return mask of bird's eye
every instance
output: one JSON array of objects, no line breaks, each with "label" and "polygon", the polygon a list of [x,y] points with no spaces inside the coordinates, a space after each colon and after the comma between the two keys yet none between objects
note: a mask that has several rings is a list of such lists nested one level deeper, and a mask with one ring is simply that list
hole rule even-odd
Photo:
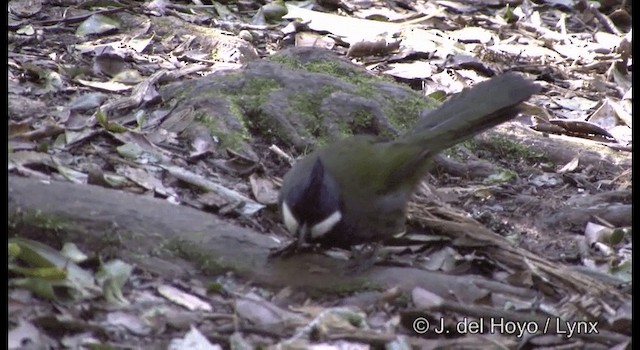
[{"label": "bird's eye", "polygon": [[287,203],[283,201],[282,210],[283,218],[283,222],[288,231],[293,234],[296,234],[299,227],[299,223],[296,219]]},{"label": "bird's eye", "polygon": [[342,217],[341,211],[335,211],[329,216],[327,218],[316,224],[311,228],[311,239],[316,239],[324,235],[333,229],[335,225],[339,223]]}]

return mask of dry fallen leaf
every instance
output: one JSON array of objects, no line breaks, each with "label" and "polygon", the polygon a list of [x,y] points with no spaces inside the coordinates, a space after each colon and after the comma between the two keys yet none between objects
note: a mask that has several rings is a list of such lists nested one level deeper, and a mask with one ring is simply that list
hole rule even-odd
[{"label": "dry fallen leaf", "polygon": [[169,285],[162,285],[157,288],[159,294],[171,301],[188,309],[192,311],[196,310],[209,311],[209,312],[213,310],[210,304],[196,296],[189,294]]},{"label": "dry fallen leaf", "polygon": [[568,172],[572,172],[576,170],[578,166],[579,162],[579,156],[577,156],[573,158],[573,159],[560,169],[558,171],[559,174],[567,173]]},{"label": "dry fallen leaf", "polygon": [[267,205],[276,204],[278,199],[278,191],[272,181],[266,178],[261,177],[254,173],[249,178],[253,194],[257,201],[258,202]]}]

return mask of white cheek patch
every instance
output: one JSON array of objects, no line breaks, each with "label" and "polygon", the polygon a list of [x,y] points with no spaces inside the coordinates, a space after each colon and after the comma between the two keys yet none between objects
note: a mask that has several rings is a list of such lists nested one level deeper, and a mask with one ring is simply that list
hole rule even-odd
[{"label": "white cheek patch", "polygon": [[310,235],[312,239],[316,239],[324,235],[332,229],[333,229],[336,224],[340,222],[342,215],[340,211],[336,211],[322,221],[314,225],[311,229]]},{"label": "white cheek patch", "polygon": [[283,202],[282,208],[283,218],[283,222],[288,231],[293,234],[297,234],[297,231],[299,227],[299,223],[298,222],[291,211],[287,203]]}]

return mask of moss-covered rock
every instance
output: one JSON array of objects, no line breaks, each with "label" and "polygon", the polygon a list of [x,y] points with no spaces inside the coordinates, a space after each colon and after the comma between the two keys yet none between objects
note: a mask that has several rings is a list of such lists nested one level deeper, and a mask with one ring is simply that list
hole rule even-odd
[{"label": "moss-covered rock", "polygon": [[282,51],[267,59],[250,62],[241,70],[234,72],[223,72],[198,79],[171,84],[163,90],[163,99],[174,107],[170,115],[162,124],[162,128],[187,138],[208,136],[221,147],[254,155],[251,141],[252,136],[259,136],[270,142],[293,147],[301,151],[353,134],[375,134],[390,138],[394,137],[414,124],[423,109],[433,107],[433,102],[408,88],[376,75],[327,50],[312,48],[295,48]]}]

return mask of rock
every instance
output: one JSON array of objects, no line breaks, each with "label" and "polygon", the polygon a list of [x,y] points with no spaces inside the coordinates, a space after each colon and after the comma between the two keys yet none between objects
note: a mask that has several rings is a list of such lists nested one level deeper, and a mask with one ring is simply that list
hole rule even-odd
[{"label": "rock", "polygon": [[249,62],[242,70],[222,72],[198,79],[170,84],[163,89],[162,95],[165,102],[178,101],[171,114],[163,124],[162,128],[184,135],[195,135],[204,128],[218,141],[220,146],[252,156],[256,155],[251,138],[261,137],[267,142],[292,146],[301,151],[356,133],[376,134],[391,138],[414,124],[421,110],[434,106],[432,102],[410,89],[375,75],[328,50],[315,48],[294,48],[285,50],[266,59]]}]

